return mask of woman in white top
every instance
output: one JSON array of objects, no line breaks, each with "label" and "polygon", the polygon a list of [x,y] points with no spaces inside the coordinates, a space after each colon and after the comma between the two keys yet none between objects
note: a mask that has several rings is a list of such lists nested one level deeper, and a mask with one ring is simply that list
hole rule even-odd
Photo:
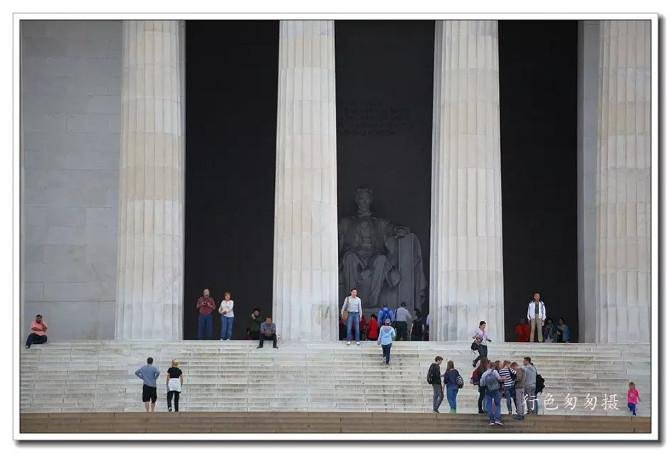
[{"label": "woman in white top", "polygon": [[222,341],[227,340],[231,340],[233,331],[234,311],[234,302],[231,298],[231,294],[228,290],[224,294],[224,298],[221,302],[218,310],[221,316],[221,333],[220,337]]}]

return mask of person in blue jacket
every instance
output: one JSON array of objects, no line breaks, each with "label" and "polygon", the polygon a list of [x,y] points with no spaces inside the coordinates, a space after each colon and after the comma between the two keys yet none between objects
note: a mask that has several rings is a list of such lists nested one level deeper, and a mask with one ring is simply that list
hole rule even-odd
[{"label": "person in blue jacket", "polygon": [[390,352],[393,340],[396,334],[395,329],[391,326],[391,322],[389,318],[385,318],[384,324],[379,330],[379,334],[377,343],[382,346],[382,352],[386,365],[389,365],[390,361]]}]

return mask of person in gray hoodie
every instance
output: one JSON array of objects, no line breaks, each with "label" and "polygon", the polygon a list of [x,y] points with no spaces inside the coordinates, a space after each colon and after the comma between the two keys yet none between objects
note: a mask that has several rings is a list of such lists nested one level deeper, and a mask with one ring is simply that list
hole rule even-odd
[{"label": "person in gray hoodie", "polygon": [[143,380],[142,400],[145,406],[146,412],[154,412],[157,398],[156,381],[160,373],[157,368],[153,364],[153,358],[148,356],[146,365],[135,371],[136,376]]}]

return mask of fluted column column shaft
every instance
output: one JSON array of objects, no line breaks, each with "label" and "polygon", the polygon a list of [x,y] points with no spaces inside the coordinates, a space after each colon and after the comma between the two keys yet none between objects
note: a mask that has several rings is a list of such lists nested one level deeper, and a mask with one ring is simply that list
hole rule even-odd
[{"label": "fluted column column shaft", "polygon": [[439,341],[468,339],[480,320],[486,320],[493,338],[504,341],[503,315],[502,224],[498,60],[498,29],[496,21],[450,21],[436,21],[435,35],[432,185],[430,291],[430,339]]},{"label": "fluted column column shaft", "polygon": [[649,21],[617,21],[600,22],[599,91],[599,112],[597,146],[596,203],[597,228],[596,255],[596,338],[598,342],[650,342],[651,261],[651,127],[651,34]]},{"label": "fluted column column shaft", "polygon": [[275,205],[273,292],[273,316],[283,340],[337,340],[338,323],[337,306],[338,289],[337,232],[335,70],[334,21],[301,20],[280,21],[276,180]]},{"label": "fluted column column shaft", "polygon": [[153,21],[129,20],[123,22],[121,142],[118,242],[117,303],[114,337],[118,339],[182,339],[184,183],[184,155],[182,59],[180,40],[180,21]]}]

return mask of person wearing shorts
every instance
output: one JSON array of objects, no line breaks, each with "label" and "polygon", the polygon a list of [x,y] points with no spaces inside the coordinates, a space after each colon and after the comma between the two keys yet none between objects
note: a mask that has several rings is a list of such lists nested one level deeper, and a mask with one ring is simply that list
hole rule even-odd
[{"label": "person wearing shorts", "polygon": [[146,365],[135,371],[136,376],[143,380],[142,401],[144,403],[146,412],[154,412],[157,398],[156,381],[160,373],[157,368],[153,366],[153,358],[148,356]]}]

